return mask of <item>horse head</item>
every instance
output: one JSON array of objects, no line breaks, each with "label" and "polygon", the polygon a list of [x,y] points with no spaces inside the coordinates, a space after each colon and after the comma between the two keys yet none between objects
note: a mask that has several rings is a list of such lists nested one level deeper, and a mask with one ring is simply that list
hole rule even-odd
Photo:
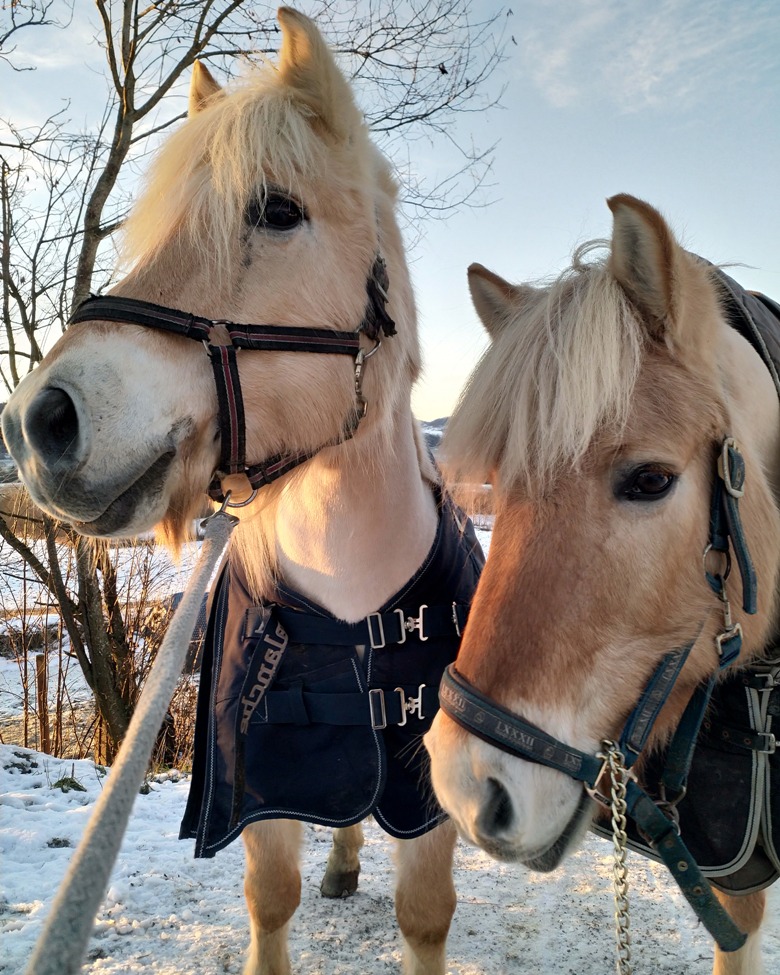
[{"label": "horse head", "polygon": [[[284,7],[278,12],[283,39],[277,67],[267,64],[230,90],[222,90],[202,64],[194,65],[187,121],[165,142],[124,230],[128,271],[102,304],[87,305],[37,369],[20,384],[3,412],[3,434],[31,496],[46,511],[90,536],[129,536],[159,525],[174,543],[183,537],[220,462],[220,441],[231,434],[218,424],[218,398],[208,348],[229,342],[220,323],[269,323],[292,332],[325,329],[351,336],[354,354],[312,354],[312,342],[301,352],[239,349],[227,385],[240,383],[246,420],[246,462],[308,455],[352,435],[367,400],[368,414],[356,440],[376,439],[408,396],[419,362],[413,299],[394,211],[397,189],[388,163],[373,145],[347,82],[312,21]],[[365,326],[380,293],[381,312],[398,323],[398,336],[357,376],[355,357],[375,349],[378,338]],[[180,317],[178,334],[142,327],[151,302],[158,329],[169,323],[171,309]],[[205,320],[209,342],[188,341],[182,331]],[[113,317],[118,301],[130,303],[120,324]],[[385,294],[385,266],[390,284]]]},{"label": "horse head", "polygon": [[[472,296],[493,341],[467,386],[444,440],[445,459],[459,481],[493,479],[497,510],[491,546],[456,664],[458,673],[483,695],[572,748],[596,756],[605,741],[616,740],[658,665],[672,649],[692,645],[684,666],[653,728],[645,752],[668,740],[695,688],[719,668],[716,637],[724,628],[723,604],[707,581],[707,572],[728,574],[714,551],[702,559],[709,542],[713,486],[725,437],[739,442],[747,473],[740,516],[759,582],[756,613],[743,611],[740,572],[729,576],[728,592],[734,619],[743,630],[743,661],[760,652],[775,628],[780,532],[776,495],[780,470],[780,421],[777,393],[761,358],[726,320],[716,270],[681,248],[660,214],[642,201],[623,195],[610,199],[614,232],[606,259],[586,259],[592,244],[577,251],[572,267],[551,286],[514,286],[475,264],[469,274]],[[466,838],[500,858],[551,871],[577,844],[598,808],[579,783],[561,771],[508,754],[466,731],[441,711],[427,737],[435,792]]]}]

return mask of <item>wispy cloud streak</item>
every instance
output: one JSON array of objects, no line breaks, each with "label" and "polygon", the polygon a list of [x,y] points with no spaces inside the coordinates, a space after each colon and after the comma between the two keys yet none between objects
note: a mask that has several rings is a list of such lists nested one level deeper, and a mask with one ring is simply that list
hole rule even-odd
[{"label": "wispy cloud streak", "polygon": [[780,9],[775,0],[755,0],[747,5],[726,0],[661,0],[649,3],[614,0],[532,0],[522,8],[524,18],[533,24],[515,33],[520,50],[521,67],[552,105],[565,108],[594,98],[610,102],[623,113],[664,106],[688,110],[730,88],[763,83],[777,85],[780,75],[777,66],[777,47],[780,40]]}]

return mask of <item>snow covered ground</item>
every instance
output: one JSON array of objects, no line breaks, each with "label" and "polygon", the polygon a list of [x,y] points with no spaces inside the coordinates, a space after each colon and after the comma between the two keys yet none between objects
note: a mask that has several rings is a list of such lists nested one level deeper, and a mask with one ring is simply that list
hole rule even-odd
[{"label": "snow covered ground", "polygon": [[[140,971],[162,975],[211,975],[240,972],[249,936],[242,892],[243,848],[238,841],[211,860],[193,860],[193,842],[176,839],[188,789],[188,777],[175,775],[152,782],[149,794],[139,795],[90,944],[84,971],[96,975],[130,975]],[[601,975],[614,971],[610,843],[591,836],[583,849],[553,874],[537,875],[490,860],[485,854],[458,844],[455,879],[459,900],[448,945],[448,972],[453,975]],[[0,974],[17,975],[23,972],[51,902],[107,774],[88,761],[62,760],[7,744],[0,747]],[[291,930],[291,952],[296,975],[379,975],[400,971],[401,946],[393,915],[391,842],[372,821],[367,824],[359,891],[351,898],[336,902],[321,898],[319,888],[331,837],[327,828],[306,825],[302,903]],[[629,853],[634,972],[639,975],[707,975],[711,970],[710,940],[661,866]],[[780,883],[772,890],[764,938],[766,975],[780,974]],[[13,698],[14,664],[8,662],[0,675],[1,713]],[[56,783],[72,776],[83,790],[62,791]]]},{"label": "snow covered ground", "polygon": [[[248,938],[242,892],[243,848],[238,841],[211,860],[193,860],[193,843],[176,839],[189,781],[173,777],[154,782],[148,795],[139,795],[90,945],[84,971],[98,975],[128,975],[138,972],[180,975],[239,973]],[[458,845],[455,877],[459,900],[449,942],[448,971],[453,975],[601,975],[613,971],[610,843],[593,838],[555,874],[537,875],[491,861],[486,854]],[[2,795],[0,927],[3,931],[0,971],[6,975],[22,973],[53,897],[105,778],[90,761],[66,761],[4,745],[0,749],[0,791]],[[300,975],[380,975],[399,971],[401,949],[393,915],[390,842],[372,822],[367,825],[359,890],[350,900],[323,900],[318,889],[329,847],[329,830],[308,825],[303,867],[303,902],[292,927],[291,946],[294,969]],[[708,938],[661,867],[630,854],[633,951],[636,975],[707,975],[711,966]],[[764,942],[767,974],[780,973],[780,884],[771,893],[775,913],[767,924]],[[54,783],[72,775],[86,791],[62,792]]]}]

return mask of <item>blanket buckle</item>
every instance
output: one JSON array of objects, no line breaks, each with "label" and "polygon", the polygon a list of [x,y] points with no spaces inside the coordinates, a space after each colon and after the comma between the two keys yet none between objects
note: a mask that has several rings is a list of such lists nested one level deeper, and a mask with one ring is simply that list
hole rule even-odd
[{"label": "blanket buckle", "polygon": [[382,649],[386,644],[385,634],[381,612],[370,613],[366,618],[371,649]]},{"label": "blanket buckle", "polygon": [[424,719],[423,708],[423,690],[427,685],[423,683],[419,685],[417,695],[413,697],[407,695],[402,687],[395,687],[394,691],[400,693],[401,703],[401,718],[397,724],[401,727],[405,726],[407,722],[407,713],[411,716],[416,716],[420,720]]},{"label": "blanket buckle", "polygon": [[383,689],[379,688],[369,689],[368,696],[372,730],[382,730],[387,727],[387,718],[384,695]]},{"label": "blanket buckle", "polygon": [[421,604],[419,608],[419,617],[408,616],[404,624],[404,628],[411,634],[418,629],[420,641],[425,642],[430,638],[424,633],[424,616],[425,612],[428,608],[428,604]]},{"label": "blanket buckle", "polygon": [[757,747],[755,750],[761,753],[771,755],[775,754],[777,747],[776,736],[770,732],[757,733],[757,738],[763,743],[762,746]]}]

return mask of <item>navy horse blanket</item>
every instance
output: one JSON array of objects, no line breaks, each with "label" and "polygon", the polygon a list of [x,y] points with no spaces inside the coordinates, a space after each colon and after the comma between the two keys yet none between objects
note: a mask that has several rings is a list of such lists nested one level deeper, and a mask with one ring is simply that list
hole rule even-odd
[{"label": "navy horse blanket", "polygon": [[446,496],[438,494],[439,521],[435,539],[426,560],[408,583],[375,613],[352,625],[338,620],[321,607],[279,583],[271,598],[259,604],[251,597],[240,565],[228,560],[212,592],[199,689],[193,777],[180,838],[196,838],[196,857],[210,857],[234,839],[249,822],[269,818],[293,818],[338,828],[356,823],[371,814],[392,837],[411,838],[426,832],[445,818],[430,788],[427,754],[421,741],[438,709],[438,687],[443,670],[455,657],[484,558],[470,519]]}]

